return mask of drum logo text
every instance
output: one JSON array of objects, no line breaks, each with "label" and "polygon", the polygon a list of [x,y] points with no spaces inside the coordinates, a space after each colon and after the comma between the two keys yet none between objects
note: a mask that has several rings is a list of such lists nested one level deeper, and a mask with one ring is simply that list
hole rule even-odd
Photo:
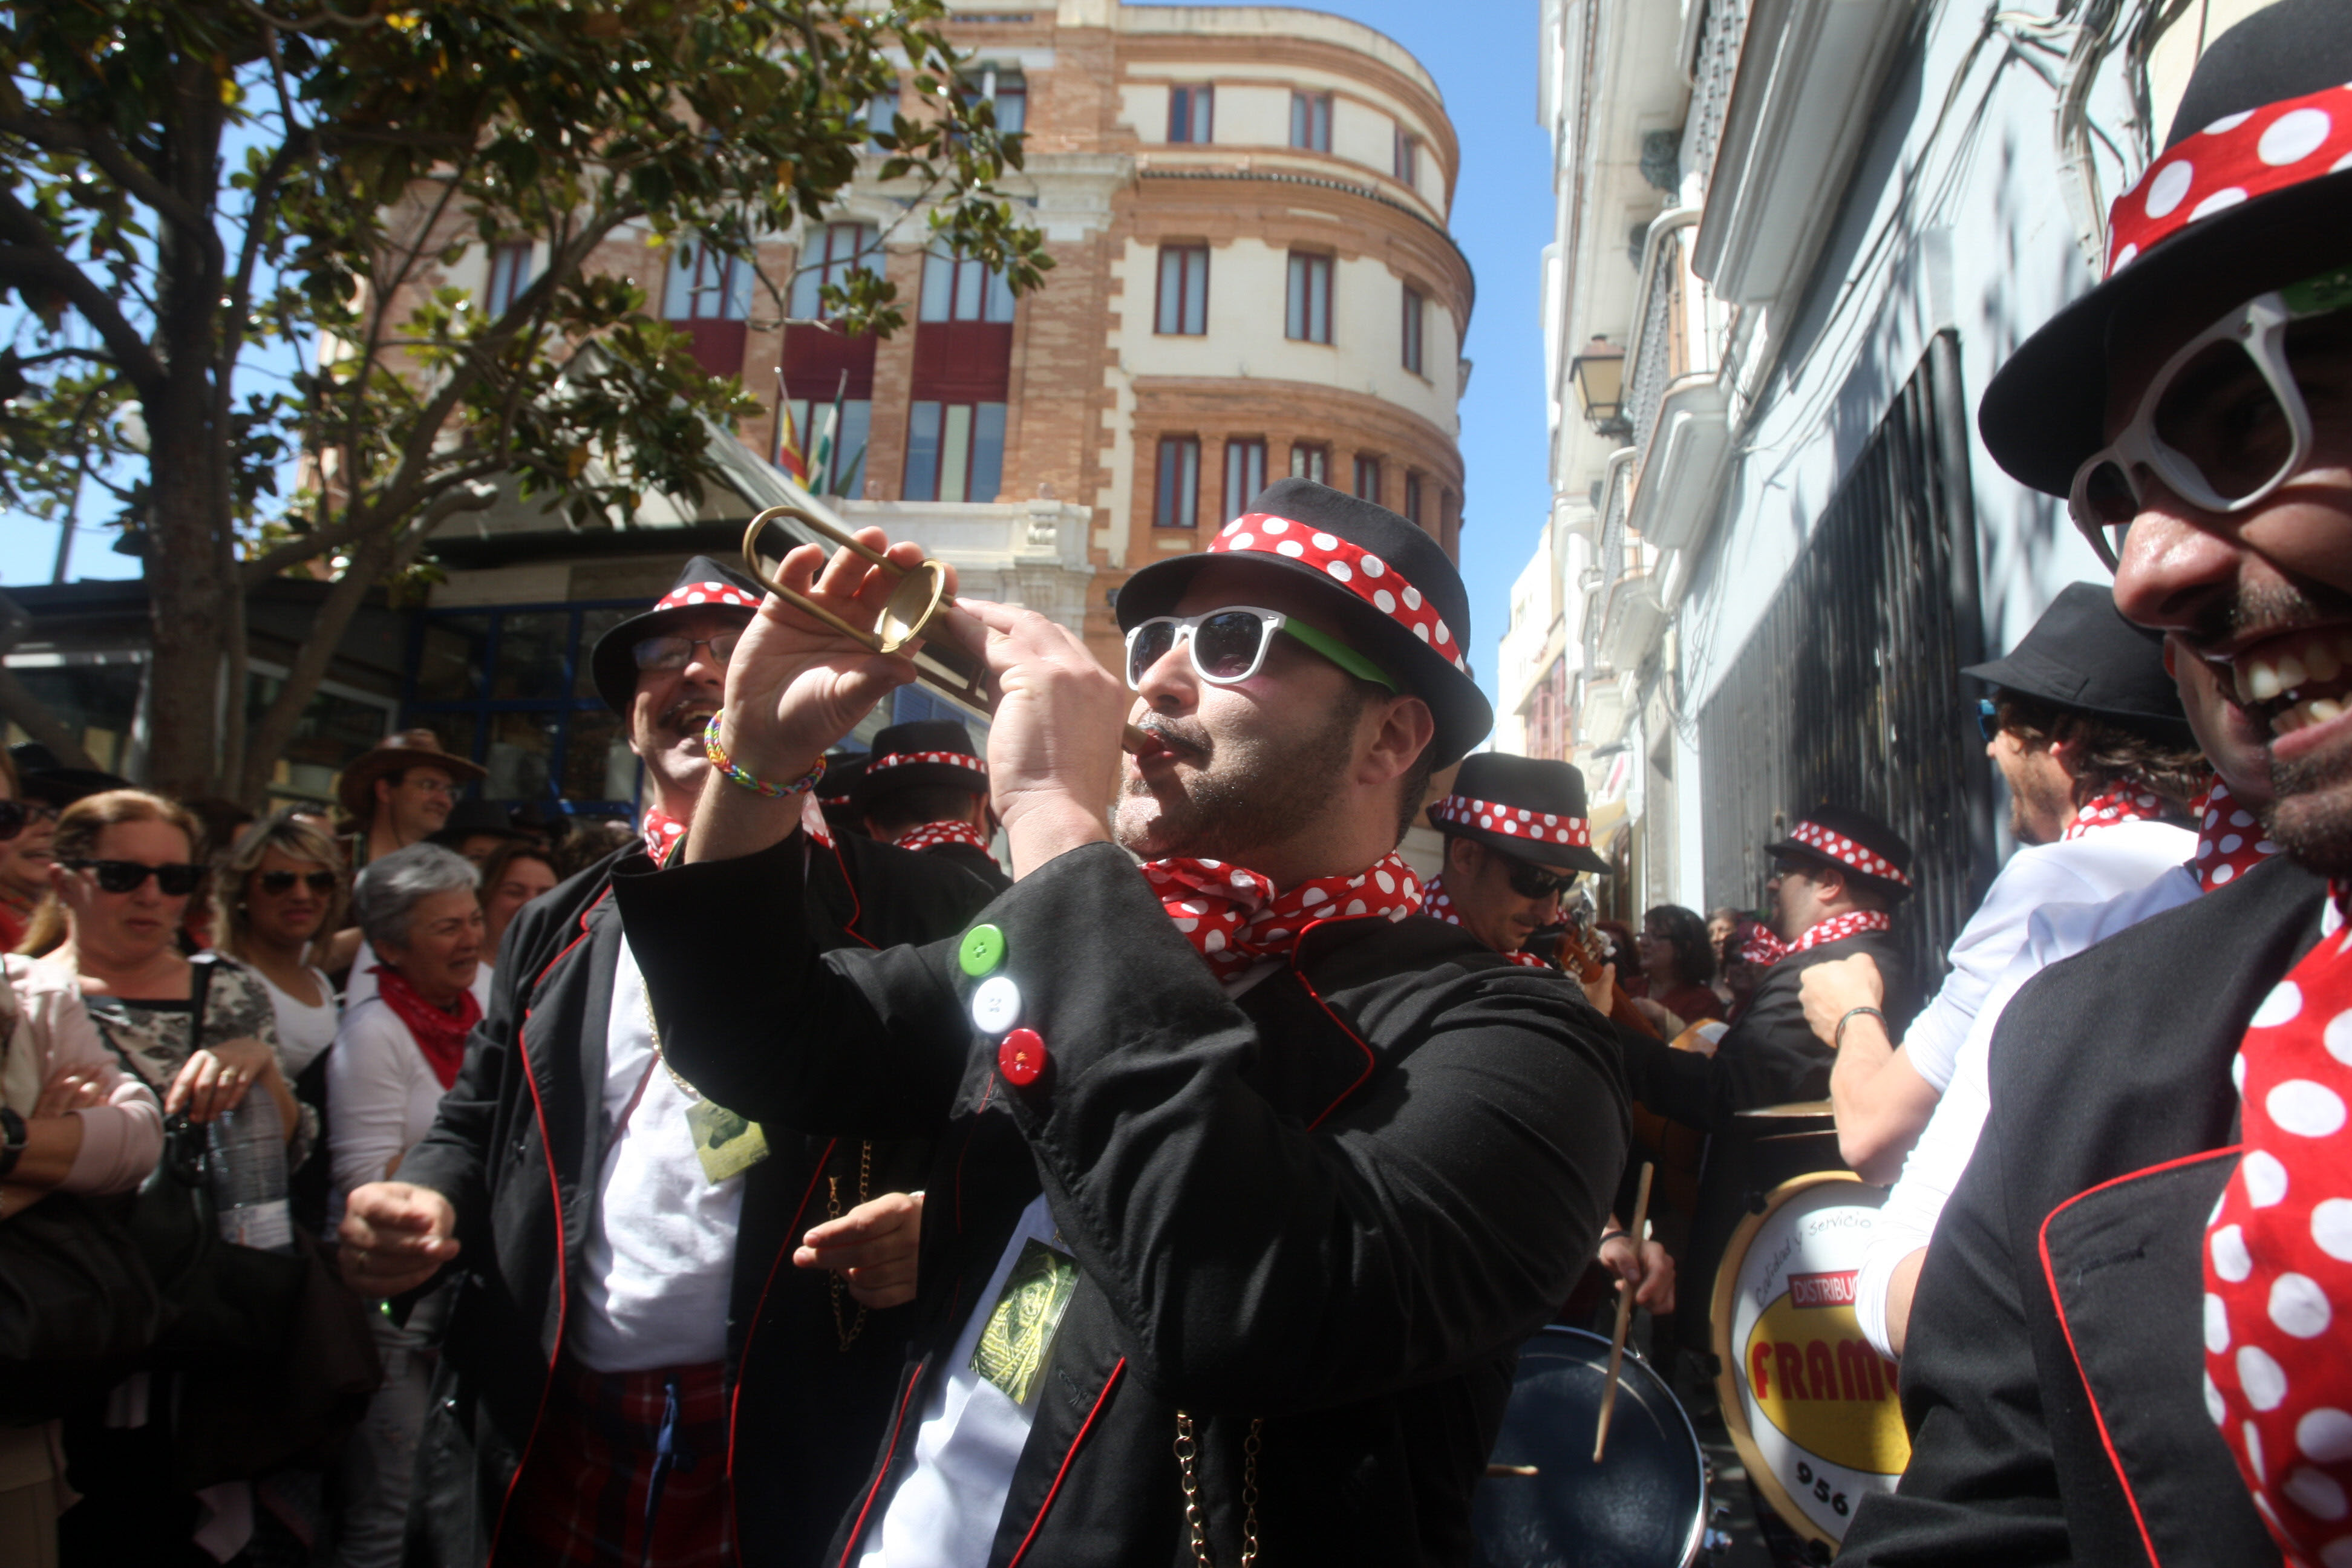
[{"label": "drum logo text", "polygon": [[1855,1305],[1857,1299],[1858,1268],[1828,1272],[1790,1274],[1788,1280],[1792,1305],[1799,1308],[1822,1308]]}]

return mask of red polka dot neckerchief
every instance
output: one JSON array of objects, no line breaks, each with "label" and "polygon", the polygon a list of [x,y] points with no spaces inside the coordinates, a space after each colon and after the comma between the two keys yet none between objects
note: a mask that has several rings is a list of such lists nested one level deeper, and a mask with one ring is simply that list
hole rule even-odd
[{"label": "red polka dot neckerchief", "polygon": [[2126,822],[2160,820],[2163,804],[2154,794],[2119,785],[2084,803],[2063,830],[2062,841],[2074,841],[2103,828],[2117,826]]},{"label": "red polka dot neckerchief", "polygon": [[1845,940],[1867,932],[1891,931],[1892,920],[1885,912],[1872,910],[1853,910],[1819,921],[1810,928],[1793,943],[1783,943],[1771,932],[1758,923],[1739,948],[1741,961],[1769,966],[1782,959],[1826,943]]},{"label": "red polka dot neckerchief", "polygon": [[1146,862],[1141,868],[1170,917],[1220,980],[1232,978],[1265,958],[1287,957],[1305,926],[1322,919],[1377,916],[1397,921],[1422,907],[1423,886],[1402,857],[1392,851],[1359,874],[1315,879],[1277,893],[1271,880],[1256,871],[1213,859],[1171,858]]},{"label": "red polka dot neckerchief", "polygon": [[[1465,925],[1444,888],[1442,876],[1431,880],[1425,887],[1420,912],[1458,927]],[[1538,957],[1522,949],[1501,953],[1515,964],[1542,969],[1552,967]]]},{"label": "red polka dot neckerchief", "polygon": [[2241,1092],[2243,1153],[2208,1223],[2204,1263],[2205,1402],[2267,1526],[2289,1561],[2334,1566],[2352,1562],[2352,1370],[2336,1313],[2352,1307],[2352,1138],[2347,1138],[2347,1104],[2352,1104],[2352,935],[2340,920],[2347,889],[2333,883],[2321,941],[2266,997],[2252,1016],[2232,1070]]},{"label": "red polka dot neckerchief", "polygon": [[989,854],[992,865],[996,864],[988,837],[968,822],[948,819],[919,825],[894,841],[898,847],[911,851],[921,851],[942,844],[958,843],[969,845]]},{"label": "red polka dot neckerchief", "polygon": [[2216,779],[2210,792],[2191,803],[2190,810],[2199,824],[2197,849],[2186,868],[2198,879],[2200,893],[2223,886],[2280,851],[2278,846],[2268,838],[2253,813],[2235,804],[2225,784]]},{"label": "red polka dot neckerchief", "polygon": [[647,805],[641,816],[639,830],[648,855],[658,867],[664,863],[670,849],[684,835],[688,825],[671,816],[656,805]]}]

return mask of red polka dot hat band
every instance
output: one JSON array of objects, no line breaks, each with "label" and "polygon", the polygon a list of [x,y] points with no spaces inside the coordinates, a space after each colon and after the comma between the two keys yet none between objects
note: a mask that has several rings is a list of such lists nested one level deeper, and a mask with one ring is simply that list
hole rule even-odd
[{"label": "red polka dot hat band", "polygon": [[646,637],[675,633],[716,611],[736,618],[740,626],[757,611],[764,595],[738,567],[699,554],[686,561],[669,590],[644,611],[616,623],[599,637],[590,656],[591,673],[597,690],[608,708],[625,718],[631,710],[639,680],[634,649]]},{"label": "red polka dot hat band", "polygon": [[1207,547],[1210,554],[1251,552],[1268,553],[1312,566],[1432,647],[1467,675],[1471,669],[1452,629],[1419,589],[1385,560],[1335,534],[1289,519],[1263,512],[1249,512],[1229,523]]},{"label": "red polka dot hat band", "polygon": [[704,580],[678,584],[654,605],[656,612],[708,605],[727,606],[756,611],[761,602],[760,596],[722,581]]},{"label": "red polka dot hat band", "polygon": [[1906,874],[1885,857],[1850,837],[1811,820],[1801,821],[1790,832],[1789,842],[1881,880],[1890,881],[1907,889],[1913,885]]},{"label": "red polka dot hat band", "polygon": [[2352,169],[2352,83],[2224,116],[2170,147],[2111,208],[2107,277],[2112,277],[2159,243],[2199,221],[2252,199],[2320,175]]},{"label": "red polka dot hat band", "polygon": [[1911,846],[1888,825],[1865,811],[1824,802],[1805,812],[1790,831],[1787,837],[1765,847],[1770,857],[1823,863],[1866,880],[1895,900],[1908,898],[1914,887],[1908,873],[1912,858]]},{"label": "red polka dot hat band", "polygon": [[895,768],[919,763],[941,764],[964,769],[985,778],[988,770],[986,762],[980,757],[953,751],[922,751],[908,752],[894,752],[877,756],[868,763],[864,776],[871,777]]},{"label": "red polka dot hat band", "polygon": [[1455,794],[1443,797],[1427,809],[1433,821],[1473,826],[1513,837],[1520,837],[1538,844],[1555,844],[1589,847],[1591,841],[1590,820],[1533,811]]}]

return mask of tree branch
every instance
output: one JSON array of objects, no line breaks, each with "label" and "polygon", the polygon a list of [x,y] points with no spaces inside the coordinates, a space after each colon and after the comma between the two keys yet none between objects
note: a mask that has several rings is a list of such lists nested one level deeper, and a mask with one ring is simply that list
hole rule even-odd
[{"label": "tree branch", "polygon": [[32,114],[23,118],[0,118],[0,132],[55,152],[74,153],[89,159],[121,189],[180,227],[198,230],[205,226],[205,216],[134,160],[104,131],[85,123],[58,121],[47,115]]},{"label": "tree branch", "polygon": [[160,395],[169,376],[151,346],[121,313],[109,293],[48,243],[33,215],[17,203],[12,192],[0,187],[0,236],[9,242],[0,245],[0,286],[60,292],[100,336],[114,363],[146,399]]}]

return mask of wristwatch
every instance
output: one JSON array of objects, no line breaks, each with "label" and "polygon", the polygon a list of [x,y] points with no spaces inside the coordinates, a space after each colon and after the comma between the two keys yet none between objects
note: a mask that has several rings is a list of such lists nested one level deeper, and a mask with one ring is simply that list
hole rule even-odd
[{"label": "wristwatch", "polygon": [[13,1172],[22,1156],[28,1136],[26,1126],[21,1115],[12,1109],[0,1106],[0,1134],[5,1134],[5,1143],[0,1143],[0,1180],[5,1180]]}]

